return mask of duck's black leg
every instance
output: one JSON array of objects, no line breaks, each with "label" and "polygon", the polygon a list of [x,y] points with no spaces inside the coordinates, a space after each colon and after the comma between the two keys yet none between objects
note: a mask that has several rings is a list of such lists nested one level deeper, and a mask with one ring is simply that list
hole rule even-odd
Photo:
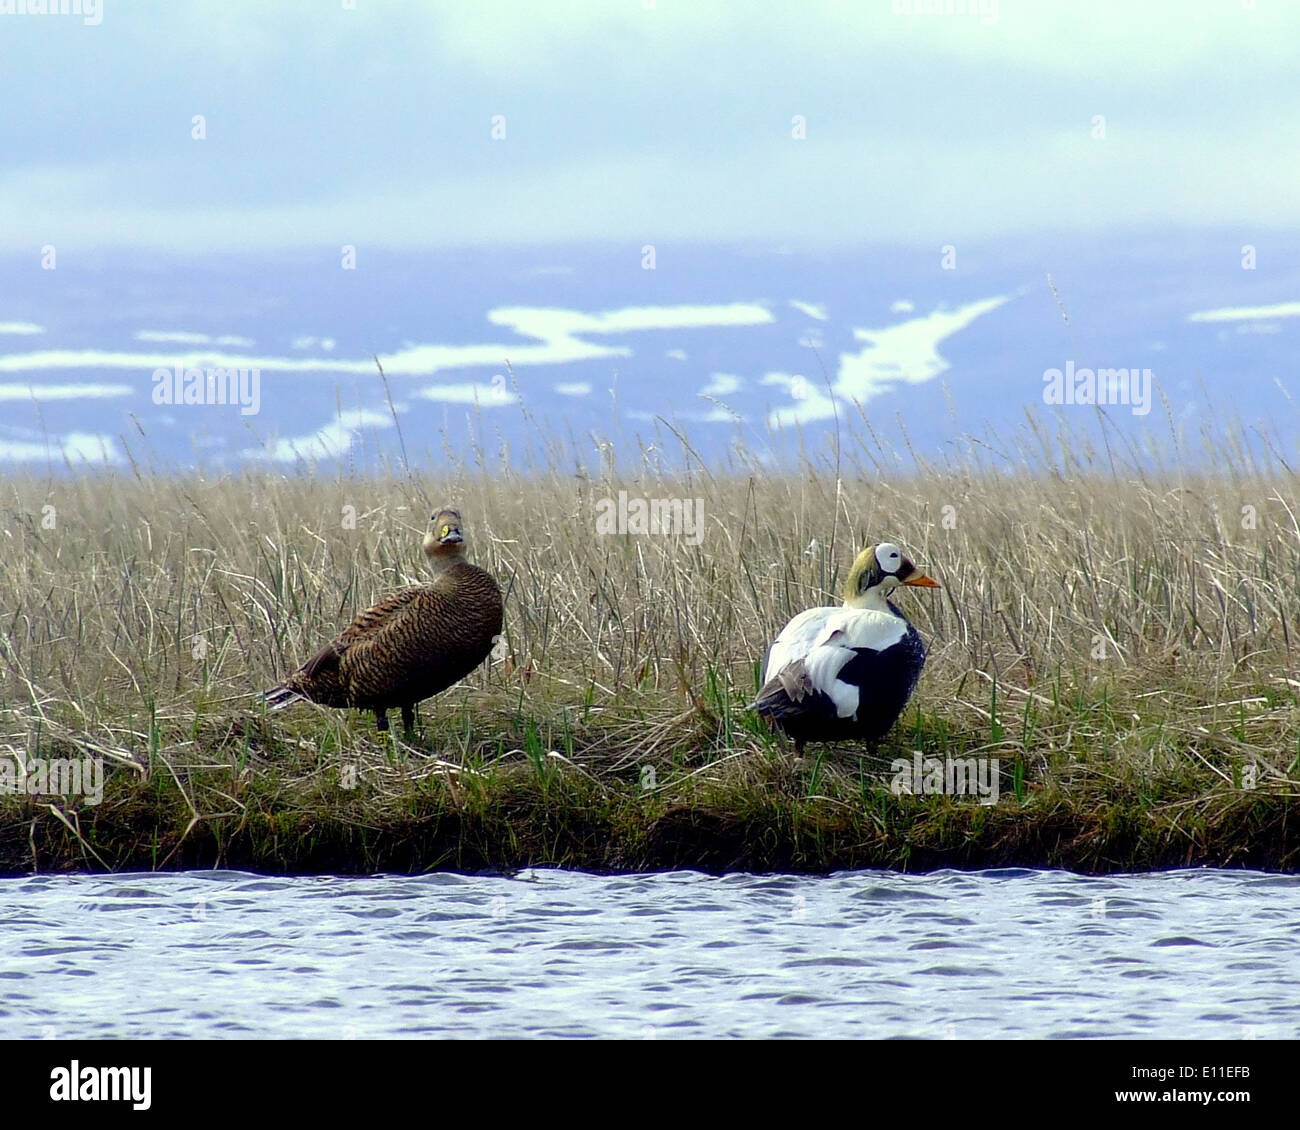
[{"label": "duck's black leg", "polygon": [[404,704],[401,708],[401,713],[404,730],[408,736],[414,733],[416,721],[416,713],[414,704]]},{"label": "duck's black leg", "polygon": [[375,709],[377,729],[381,732],[387,732],[389,728],[386,709]]}]

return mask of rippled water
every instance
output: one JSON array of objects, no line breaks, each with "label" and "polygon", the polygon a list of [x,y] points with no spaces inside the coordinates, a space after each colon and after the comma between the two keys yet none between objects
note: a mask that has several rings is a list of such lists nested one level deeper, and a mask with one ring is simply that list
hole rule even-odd
[{"label": "rippled water", "polygon": [[227,872],[151,875],[32,877],[0,881],[0,1036],[186,1036],[351,1037],[412,1036],[955,1036],[1295,1037],[1300,1031],[1300,877],[1204,870],[1102,878],[1019,870],[914,875],[858,871],[821,878],[677,873],[605,877],[545,870],[505,877],[274,878]]}]

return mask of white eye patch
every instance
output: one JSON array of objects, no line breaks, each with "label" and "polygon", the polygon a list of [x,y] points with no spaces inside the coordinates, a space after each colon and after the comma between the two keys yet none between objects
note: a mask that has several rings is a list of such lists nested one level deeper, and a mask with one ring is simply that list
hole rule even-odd
[{"label": "white eye patch", "polygon": [[876,547],[875,554],[879,565],[883,572],[889,574],[896,573],[901,563],[902,558],[901,551],[897,546],[890,543],[882,543]]}]

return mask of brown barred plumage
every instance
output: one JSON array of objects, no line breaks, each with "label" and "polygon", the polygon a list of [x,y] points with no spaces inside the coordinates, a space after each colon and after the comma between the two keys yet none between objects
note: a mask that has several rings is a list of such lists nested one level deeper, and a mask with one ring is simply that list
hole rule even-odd
[{"label": "brown barred plumage", "polygon": [[272,710],[306,698],[326,706],[374,711],[379,729],[387,730],[387,710],[400,708],[406,730],[414,729],[414,704],[444,690],[470,673],[488,657],[504,625],[501,589],[490,574],[464,560],[464,543],[459,512],[444,509],[435,515],[423,546],[437,574],[433,582],[396,591],[362,613],[334,640],[265,697]]}]

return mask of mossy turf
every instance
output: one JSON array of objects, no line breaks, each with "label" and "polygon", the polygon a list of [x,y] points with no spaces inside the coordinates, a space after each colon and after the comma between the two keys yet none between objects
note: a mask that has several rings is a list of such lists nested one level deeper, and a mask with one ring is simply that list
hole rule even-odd
[{"label": "mossy turf", "polygon": [[[1000,797],[991,805],[972,795],[898,795],[890,789],[894,758],[970,756],[975,747],[915,721],[874,752],[832,746],[796,763],[784,744],[758,736],[750,748],[721,755],[688,748],[622,764],[571,744],[564,752],[536,739],[547,729],[530,720],[517,735],[504,730],[496,746],[441,754],[419,736],[409,742],[362,733],[341,756],[302,738],[277,736],[282,715],[204,726],[203,741],[182,757],[164,747],[140,768],[110,767],[99,805],[72,798],[9,796],[0,801],[0,872],[135,871],[223,868],[284,874],[511,870],[557,866],[599,872],[671,870],[821,873],[852,868],[904,869],[1043,867],[1098,873],[1204,866],[1292,871],[1300,860],[1300,824],[1293,792],[1266,783],[1247,790],[1234,781],[1231,756],[1208,759],[1200,778],[1161,783],[1073,765],[1071,779],[1011,748],[1000,751]],[[72,757],[74,746],[58,741],[44,753]]]}]

